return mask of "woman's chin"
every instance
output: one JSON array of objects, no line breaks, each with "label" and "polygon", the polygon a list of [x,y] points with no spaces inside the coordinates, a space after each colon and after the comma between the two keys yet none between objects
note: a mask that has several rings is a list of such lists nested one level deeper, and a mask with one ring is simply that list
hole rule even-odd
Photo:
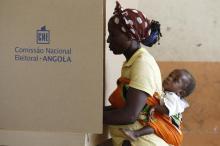
[{"label": "woman's chin", "polygon": [[113,50],[113,54],[116,55],[121,55],[123,53],[115,52]]},{"label": "woman's chin", "polygon": [[118,52],[114,50],[109,50],[112,51],[115,56],[116,54],[117,56]]}]

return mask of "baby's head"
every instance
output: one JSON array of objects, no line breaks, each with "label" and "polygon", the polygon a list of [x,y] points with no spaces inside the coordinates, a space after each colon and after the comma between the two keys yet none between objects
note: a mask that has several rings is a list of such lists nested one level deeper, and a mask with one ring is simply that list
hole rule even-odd
[{"label": "baby's head", "polygon": [[163,84],[164,91],[174,92],[175,93],[182,98],[189,96],[193,91],[195,88],[195,80],[191,73],[190,73],[185,69],[175,69],[164,79]]}]

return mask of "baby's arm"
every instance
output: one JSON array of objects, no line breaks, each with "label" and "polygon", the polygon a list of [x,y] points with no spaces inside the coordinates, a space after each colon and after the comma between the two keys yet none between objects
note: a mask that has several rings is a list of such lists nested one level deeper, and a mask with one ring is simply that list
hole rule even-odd
[{"label": "baby's arm", "polygon": [[169,115],[169,111],[167,107],[164,105],[157,105],[153,107],[152,108],[150,111],[150,115],[152,115],[152,113],[156,111],[157,112],[161,114],[164,114]]}]

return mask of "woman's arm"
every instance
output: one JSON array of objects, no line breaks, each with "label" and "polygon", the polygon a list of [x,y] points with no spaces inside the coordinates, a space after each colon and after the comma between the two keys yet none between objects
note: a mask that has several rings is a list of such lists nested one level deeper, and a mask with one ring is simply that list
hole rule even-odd
[{"label": "woman's arm", "polygon": [[106,124],[121,125],[126,124],[130,124],[136,121],[137,118],[139,114],[144,106],[146,102],[146,98],[150,95],[145,92],[131,87],[130,86],[127,92],[127,99],[125,107],[120,109],[115,109],[108,111],[104,111],[103,116],[103,123]]}]

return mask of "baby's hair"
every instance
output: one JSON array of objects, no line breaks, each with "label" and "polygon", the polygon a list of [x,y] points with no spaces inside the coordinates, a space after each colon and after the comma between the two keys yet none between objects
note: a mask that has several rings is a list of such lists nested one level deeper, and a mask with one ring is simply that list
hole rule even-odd
[{"label": "baby's hair", "polygon": [[189,82],[186,86],[184,90],[186,91],[184,92],[186,92],[184,97],[187,97],[188,96],[194,91],[196,84],[195,78],[193,76],[189,71],[185,69],[180,69],[188,76]]}]

